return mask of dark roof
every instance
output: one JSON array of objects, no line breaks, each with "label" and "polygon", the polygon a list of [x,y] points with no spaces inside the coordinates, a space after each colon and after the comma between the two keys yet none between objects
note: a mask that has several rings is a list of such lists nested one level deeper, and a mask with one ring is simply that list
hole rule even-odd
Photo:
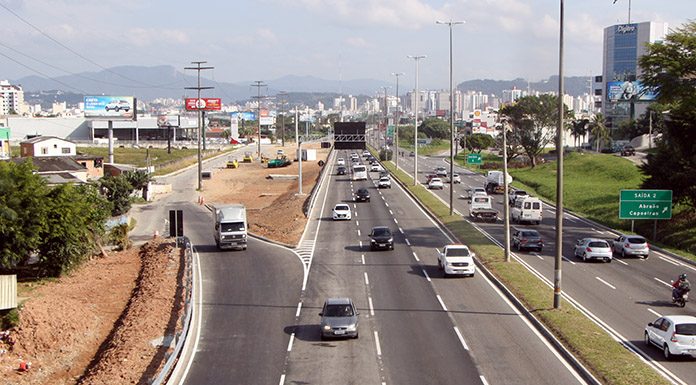
[{"label": "dark roof", "polygon": [[42,174],[40,175],[47,181],[49,185],[63,184],[70,183],[80,184],[84,183],[83,181],[71,174],[66,172],[60,172],[62,173]]},{"label": "dark roof", "polygon": [[57,172],[64,171],[68,172],[73,171],[85,171],[86,167],[76,161],[71,157],[35,157],[31,158],[15,158],[11,160],[16,163],[20,163],[31,160],[39,173],[46,172]]},{"label": "dark roof", "polygon": [[47,140],[52,139],[56,139],[74,144],[73,142],[65,139],[54,136],[39,136],[29,139],[25,140],[21,142],[20,143],[20,144],[25,143],[29,143],[33,144],[41,142]]}]

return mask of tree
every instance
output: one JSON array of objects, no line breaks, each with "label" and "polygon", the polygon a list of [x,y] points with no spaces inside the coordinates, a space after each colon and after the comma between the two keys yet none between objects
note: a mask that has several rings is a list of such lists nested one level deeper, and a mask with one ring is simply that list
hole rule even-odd
[{"label": "tree", "polygon": [[656,153],[648,155],[646,163],[640,169],[646,176],[642,187],[649,188],[672,189],[674,201],[688,205],[692,208],[696,207],[696,187],[693,183],[696,177],[696,159],[694,148],[696,141],[696,72],[696,22],[691,21],[667,36],[663,42],[647,45],[647,52],[640,60],[643,84],[657,92],[657,101],[671,111],[666,117],[661,140],[657,141]]},{"label": "tree", "polygon": [[578,138],[583,137],[587,134],[590,122],[589,119],[584,118],[578,119],[571,121],[571,134],[574,139],[574,147],[578,147],[577,142],[578,144]]},{"label": "tree", "polygon": [[30,160],[17,164],[10,162],[0,162],[0,267],[9,268],[25,261],[31,253],[37,250],[41,243],[42,231],[45,225],[44,220],[46,210],[45,197],[48,192],[48,188],[45,181],[41,176],[34,174],[34,167]]},{"label": "tree", "polygon": [[[475,152],[480,153],[484,149],[495,146],[496,142],[494,138],[491,135],[478,133],[476,133],[467,136],[466,143],[467,150],[471,152]],[[461,146],[463,143],[463,137],[460,142]]]},{"label": "tree", "polygon": [[131,206],[130,197],[133,191],[133,187],[129,182],[127,178],[124,174],[116,176],[107,175],[98,181],[100,189],[107,199],[112,205],[112,210],[111,214],[115,216],[124,214],[128,212]]},{"label": "tree", "polygon": [[427,137],[438,139],[444,139],[449,140],[451,135],[450,124],[442,119],[434,118],[426,118],[419,127],[419,135],[421,132]]},{"label": "tree", "polygon": [[145,189],[152,179],[151,175],[147,171],[139,170],[132,171],[128,171],[124,173],[126,179],[130,184],[134,190],[141,190]]},{"label": "tree", "polygon": [[[521,98],[514,104],[505,106],[501,109],[501,113],[506,116],[513,128],[511,137],[519,143],[530,160],[533,168],[535,167],[537,159],[544,149],[553,142],[556,136],[556,127],[558,119],[558,96],[544,94],[539,96],[528,96]],[[570,117],[572,113],[566,106],[564,115]]]},{"label": "tree", "polygon": [[600,145],[603,141],[607,141],[610,137],[609,129],[606,125],[604,115],[600,113],[594,116],[591,121],[589,127],[590,132],[594,139],[596,144],[596,151],[599,152],[600,150]]}]

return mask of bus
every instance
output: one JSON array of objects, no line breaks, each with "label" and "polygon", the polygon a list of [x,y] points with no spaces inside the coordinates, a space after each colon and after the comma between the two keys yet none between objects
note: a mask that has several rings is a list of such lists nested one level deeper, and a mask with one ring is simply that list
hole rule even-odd
[{"label": "bus", "polygon": [[353,180],[367,180],[367,169],[365,165],[357,164],[352,166],[354,167],[352,169],[353,173]]}]

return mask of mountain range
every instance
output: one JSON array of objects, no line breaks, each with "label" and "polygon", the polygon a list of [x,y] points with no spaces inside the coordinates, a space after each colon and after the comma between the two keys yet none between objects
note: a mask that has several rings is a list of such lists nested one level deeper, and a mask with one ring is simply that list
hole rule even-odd
[{"label": "mountain range", "polygon": [[[197,87],[197,78],[195,72],[191,71],[184,73],[169,65],[151,67],[139,66],[123,66],[110,68],[97,72],[86,72],[50,78],[35,76],[29,76],[14,80],[13,84],[21,85],[25,91],[25,95],[41,96],[51,91],[53,101],[62,101],[60,95],[73,95],[68,99],[75,99],[75,95],[133,95],[142,100],[148,101],[158,98],[172,98],[195,97],[198,93],[194,90],[184,88]],[[288,75],[279,78],[265,81],[266,87],[261,88],[261,95],[275,95],[282,90],[291,94],[338,94],[362,96],[376,95],[383,86],[393,86],[388,82],[372,79],[330,80],[309,76]],[[203,76],[209,75],[209,71],[202,71],[201,86],[215,88],[203,91],[204,97],[220,97],[225,102],[238,102],[248,100],[257,95],[257,91],[253,81],[235,82],[221,82]],[[521,78],[512,80],[471,80],[460,83],[457,88],[464,91],[480,91],[486,94],[502,95],[502,90],[516,88],[526,90],[528,85],[527,81]],[[588,90],[587,77],[566,77],[566,93],[573,95],[580,95]],[[546,80],[529,84],[532,89],[540,91],[552,91],[557,88],[557,75]]]}]

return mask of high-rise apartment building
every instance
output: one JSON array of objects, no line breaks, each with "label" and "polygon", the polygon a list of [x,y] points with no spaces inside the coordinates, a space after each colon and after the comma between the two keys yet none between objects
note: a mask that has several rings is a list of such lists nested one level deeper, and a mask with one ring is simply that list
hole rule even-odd
[{"label": "high-rise apartment building", "polygon": [[653,43],[663,40],[668,31],[667,23],[655,22],[637,23],[613,25],[604,29],[604,51],[602,82],[602,111],[607,119],[608,126],[615,130],[621,121],[637,118],[646,111],[647,107],[654,99],[655,95],[641,84],[641,71],[639,67],[639,60],[646,52],[646,43]]},{"label": "high-rise apartment building", "polygon": [[7,115],[11,113],[20,114],[24,111],[24,98],[23,91],[21,86],[11,85],[8,80],[0,81],[0,115]]}]

